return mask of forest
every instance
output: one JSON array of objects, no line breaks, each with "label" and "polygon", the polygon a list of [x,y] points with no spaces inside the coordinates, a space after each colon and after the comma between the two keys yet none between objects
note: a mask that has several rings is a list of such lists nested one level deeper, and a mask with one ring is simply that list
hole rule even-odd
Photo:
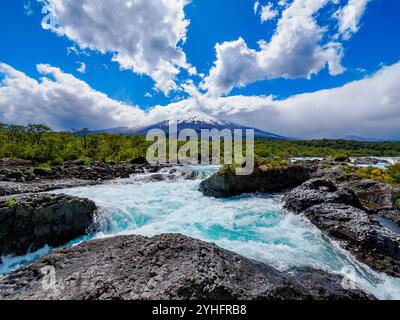
[{"label": "forest", "polygon": [[[147,149],[153,142],[146,141],[146,137],[137,135],[127,136],[116,134],[89,134],[89,129],[81,129],[79,134],[55,131],[43,124],[31,124],[24,126],[0,123],[0,158],[16,158],[30,160],[39,164],[60,164],[66,161],[75,160],[100,161],[110,163],[132,162],[141,157],[145,157]],[[362,142],[342,140],[302,140],[280,141],[255,139],[255,155],[257,159],[274,158],[305,157],[350,156],[382,156],[393,157],[400,156],[400,142]]]}]

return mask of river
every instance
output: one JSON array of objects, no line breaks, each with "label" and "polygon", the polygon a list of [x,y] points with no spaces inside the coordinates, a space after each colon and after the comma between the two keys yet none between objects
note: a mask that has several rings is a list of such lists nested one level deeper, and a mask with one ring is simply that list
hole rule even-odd
[{"label": "river", "polygon": [[[142,174],[96,186],[83,187],[54,191],[93,200],[104,211],[98,222],[100,227],[96,234],[73,241],[70,245],[75,245],[81,241],[118,235],[134,234],[152,236],[164,233],[179,233],[213,243],[242,255],[274,266],[289,273],[292,268],[308,266],[325,270],[339,275],[350,270],[355,270],[357,285],[381,299],[400,299],[400,280],[373,271],[358,262],[334,243],[326,240],[318,229],[301,216],[287,212],[283,209],[280,195],[245,195],[228,199],[217,199],[205,197],[198,190],[201,181],[218,170],[216,166],[190,166],[177,168],[171,176],[170,169],[165,169],[159,174]],[[47,252],[51,249],[44,248],[38,252],[22,257],[6,257],[0,267],[0,274],[30,262]],[[193,179],[188,180],[182,177],[182,173],[192,173]]]}]

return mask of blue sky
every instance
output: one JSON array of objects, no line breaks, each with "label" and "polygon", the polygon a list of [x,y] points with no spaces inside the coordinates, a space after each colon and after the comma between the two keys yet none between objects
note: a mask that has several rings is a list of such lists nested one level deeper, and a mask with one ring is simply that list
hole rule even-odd
[{"label": "blue sky", "polygon": [[[359,0],[366,3],[356,24],[357,30],[353,30],[347,40],[343,34],[337,37],[339,20],[332,18],[335,12],[358,0],[332,1],[315,11],[311,17],[319,27],[330,29],[323,33],[319,43],[324,50],[329,43],[339,43],[340,47],[334,55],[341,55],[339,72],[330,70],[327,66],[319,67],[310,66],[311,77],[304,74],[293,76],[292,71],[283,66],[277,72],[272,65],[253,77],[245,72],[236,76],[244,80],[224,82],[227,78],[237,77],[228,70],[215,70],[215,75],[202,87],[202,83],[212,72],[212,68],[217,61],[215,44],[232,43],[242,38],[250,57],[260,49],[258,41],[270,42],[285,11],[293,2],[281,6],[277,1],[260,0],[258,12],[254,11],[255,1],[247,0],[194,0],[183,6],[184,17],[188,22],[185,35],[186,41],[179,40],[175,48],[181,60],[186,60],[178,67],[179,71],[173,81],[179,86],[190,79],[200,95],[213,92],[213,101],[227,97],[264,97],[273,96],[273,100],[283,101],[293,95],[316,92],[323,89],[339,88],[354,81],[361,81],[367,77],[372,76],[382,68],[396,64],[400,58],[400,0]],[[103,49],[104,42],[90,42],[83,32],[87,30],[96,30],[101,38],[102,31],[100,22],[96,21],[96,29],[84,29],[77,39],[66,31],[61,35],[51,30],[45,30],[41,24],[44,15],[42,11],[43,3],[36,0],[5,0],[0,2],[0,62],[40,82],[43,75],[38,72],[37,64],[45,64],[59,69],[65,74],[70,74],[83,81],[94,91],[106,94],[110,99],[144,110],[152,110],[156,105],[166,106],[192,99],[193,95],[180,89],[167,91],[154,89],[157,81],[151,67],[143,67],[152,70],[139,75],[131,66],[126,70],[121,70],[121,63],[113,61],[114,47]],[[270,3],[277,15],[267,21],[261,22],[261,8]],[[60,27],[78,28],[80,21],[75,25],[66,25],[73,19],[65,14]],[[220,63],[230,62],[228,69],[232,69],[232,60],[236,59],[234,51],[232,56],[224,56]],[[125,2],[116,0],[109,14],[119,14],[117,7]],[[384,135],[382,130],[372,130],[370,136]],[[187,74],[189,67],[196,67],[197,75]],[[153,36],[151,28],[143,28],[143,34]],[[171,54],[175,66],[179,64],[176,52]],[[79,46],[85,47],[89,43],[98,48],[81,50]],[[358,129],[350,133],[369,134],[365,129]],[[77,71],[83,62],[86,67],[85,72]],[[230,117],[217,109],[214,114]],[[300,59],[294,63],[302,66],[304,60]],[[243,122],[251,122],[250,118],[243,117]],[[276,64],[284,63],[282,55]],[[388,135],[397,135],[397,131],[393,130]],[[71,52],[71,48],[77,48],[78,53]],[[110,126],[114,125],[118,121],[110,121]],[[304,47],[305,55],[310,48]],[[247,59],[244,66],[249,70]],[[86,23],[82,14],[82,24]],[[54,2],[68,0],[50,0]],[[121,24],[130,22],[121,20]],[[238,72],[243,72],[239,65]],[[3,113],[3,120],[8,120]],[[240,119],[239,114],[233,119]],[[331,61],[327,58],[323,63]],[[115,38],[121,37],[116,33]]]}]

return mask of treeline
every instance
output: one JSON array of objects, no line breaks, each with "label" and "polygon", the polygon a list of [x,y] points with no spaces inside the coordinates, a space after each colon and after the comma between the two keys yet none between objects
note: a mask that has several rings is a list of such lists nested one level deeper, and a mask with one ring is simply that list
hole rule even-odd
[{"label": "treeline", "polygon": [[21,126],[0,124],[0,158],[17,158],[31,160],[37,163],[51,163],[55,164],[67,161],[80,159],[107,162],[128,162],[146,155],[147,148],[151,145],[143,136],[130,136],[128,137],[116,134],[95,134],[91,135],[87,134],[87,130],[82,130],[78,136],[69,132],[55,132],[45,125],[39,124],[31,124],[27,126]]},{"label": "treeline", "polygon": [[383,157],[400,157],[400,142],[363,142],[343,140],[336,140],[325,139],[321,140],[305,140],[299,141],[295,140],[289,141],[274,141],[256,140],[255,147],[255,155],[262,158],[275,157],[285,158],[292,157],[325,157],[330,156],[339,157],[343,156],[352,157],[366,157],[370,156]]},{"label": "treeline", "polygon": [[[37,163],[61,163],[65,161],[81,159],[108,162],[129,162],[145,156],[148,148],[152,143],[146,141],[145,137],[136,135],[126,136],[115,134],[88,134],[88,129],[82,129],[78,135],[67,132],[54,132],[48,126],[41,124],[30,124],[26,126],[0,124],[0,158],[17,158],[31,160]],[[339,140],[287,141],[272,141],[256,139],[255,146],[255,154],[258,159],[270,158],[345,156],[400,156],[400,142],[362,142]]]}]

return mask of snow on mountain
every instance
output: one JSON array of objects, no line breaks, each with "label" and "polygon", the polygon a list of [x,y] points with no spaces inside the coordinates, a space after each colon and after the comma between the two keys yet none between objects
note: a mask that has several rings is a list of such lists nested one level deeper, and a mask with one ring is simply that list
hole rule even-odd
[{"label": "snow on mountain", "polygon": [[[255,133],[255,137],[258,138],[273,140],[288,140],[288,138],[272,133],[261,130],[256,128],[244,126],[230,122],[221,120],[201,112],[193,114],[187,115],[168,120],[163,121],[141,128],[124,127],[95,131],[91,133],[116,133],[126,135],[131,135],[135,134],[142,135],[146,135],[150,130],[157,129],[163,130],[168,137],[169,133],[170,125],[176,126],[177,132],[187,129],[191,129],[196,131],[200,135],[202,129],[211,130],[215,129],[221,131],[225,129],[233,130],[237,129],[241,129],[244,135],[247,129],[253,129]],[[175,134],[176,132],[171,132]]]},{"label": "snow on mountain", "polygon": [[200,124],[219,125],[225,125],[229,124],[229,123],[208,115],[204,113],[194,113],[196,114],[191,113],[193,114],[188,114],[177,118],[168,120],[171,124]]}]

